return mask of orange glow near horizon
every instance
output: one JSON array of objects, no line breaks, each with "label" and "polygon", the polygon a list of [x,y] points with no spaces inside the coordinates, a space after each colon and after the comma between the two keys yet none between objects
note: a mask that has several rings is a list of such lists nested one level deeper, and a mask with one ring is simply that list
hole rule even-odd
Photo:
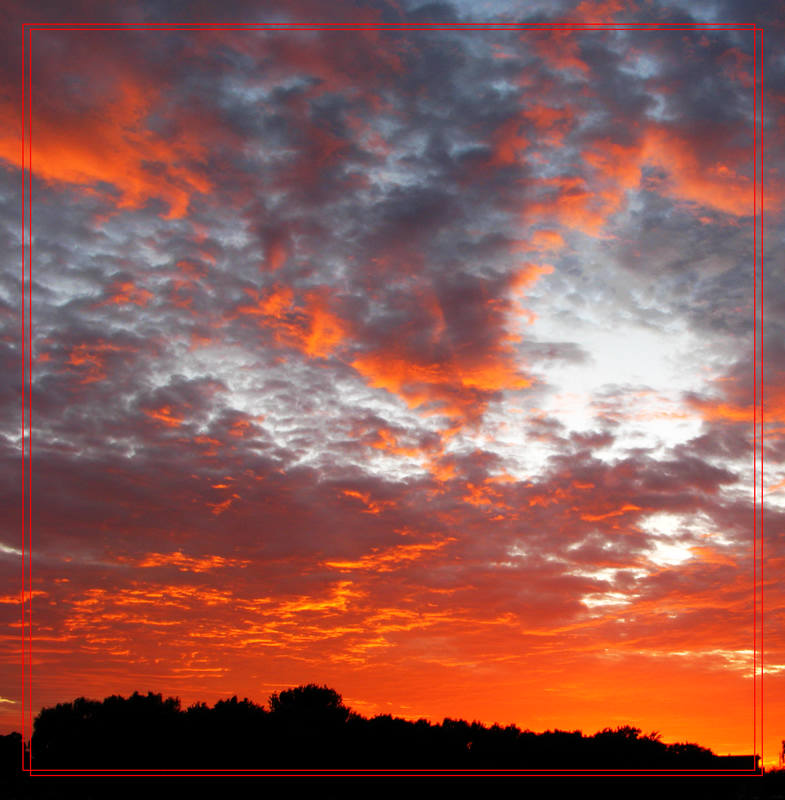
[{"label": "orange glow near horizon", "polygon": [[[658,729],[665,742],[694,741],[721,754],[751,752],[752,713],[746,699],[752,688],[746,670],[718,653],[710,641],[672,644],[672,652],[649,650],[632,641],[625,647],[597,638],[591,646],[563,649],[556,634],[543,629],[535,653],[510,653],[509,638],[522,635],[512,617],[476,619],[461,611],[429,604],[419,609],[370,605],[362,582],[343,580],[330,584],[322,594],[277,600],[267,596],[240,598],[227,588],[142,584],[116,592],[94,589],[71,601],[64,635],[55,640],[79,660],[80,694],[99,699],[110,694],[152,690],[181,697],[184,706],[197,700],[211,702],[236,694],[263,704],[272,691],[309,682],[325,683],[341,692],[348,705],[363,714],[388,713],[410,719],[425,717],[436,722],[447,716],[541,731],[548,729],[581,730],[588,735],[606,726],[633,724],[647,732]],[[419,545],[403,545],[347,562],[329,562],[325,565],[341,572],[390,574],[401,565],[435,557],[451,540]],[[209,559],[195,560],[178,554],[153,554],[138,567],[172,567],[199,572],[228,566]],[[445,637],[442,650],[424,649],[416,633],[430,630]],[[779,708],[774,688],[783,681],[783,672],[770,676],[771,714]],[[46,695],[66,700],[66,683],[56,677]],[[1,708],[0,721],[16,727],[17,709]],[[35,650],[48,662],[46,636],[42,631]],[[99,669],[90,655],[104,653],[107,664]],[[381,679],[392,670],[400,677],[393,683]],[[205,616],[206,608],[224,617],[225,622]],[[165,660],[171,667],[162,683],[161,663]],[[360,663],[363,670],[354,672],[340,665]],[[613,616],[590,625],[614,625]],[[652,687],[642,696],[641,685]]]}]

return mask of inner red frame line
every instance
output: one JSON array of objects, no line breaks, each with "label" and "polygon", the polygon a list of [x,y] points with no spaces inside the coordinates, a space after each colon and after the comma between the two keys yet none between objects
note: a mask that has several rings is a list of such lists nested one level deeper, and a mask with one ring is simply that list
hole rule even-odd
[{"label": "inner red frame line", "polygon": [[[489,771],[499,775],[520,775],[533,773],[544,776],[557,776],[591,774],[616,775],[659,775],[680,774],[688,776],[757,774],[757,700],[759,691],[761,700],[761,747],[762,743],[762,652],[760,661],[761,685],[757,684],[757,645],[762,643],[762,593],[761,598],[761,634],[758,638],[757,623],[758,592],[757,535],[757,288],[757,37],[763,31],[754,23],[556,23],[413,23],[325,23],[321,24],[303,23],[75,23],[23,23],[23,39],[27,32],[28,86],[27,229],[28,301],[28,401],[27,414],[28,563],[28,728],[22,708],[23,746],[23,768],[32,775],[129,775],[162,774],[148,769],[125,771],[72,769],[56,770],[32,770],[32,749],[29,753],[30,764],[25,763],[24,743],[31,741],[33,729],[32,684],[32,428],[32,97],[32,30],[353,30],[378,30],[397,31],[420,30],[669,30],[673,31],[712,30],[753,31],[753,375],[753,715],[753,766],[751,772],[714,770],[710,771],[673,770],[652,772],[628,770],[543,771],[537,770]],[[336,774],[353,775],[366,774],[363,770],[293,771],[269,770],[161,770],[166,775],[238,774],[242,775],[274,773],[279,775]],[[22,312],[22,330],[24,334],[24,273],[25,259],[24,236],[24,128],[25,78],[23,69],[22,159],[23,211],[22,262],[23,293]],[[425,770],[415,774],[452,775],[487,774],[476,770]],[[367,774],[401,775],[414,774],[411,770],[383,771],[369,770]],[[24,483],[23,479],[23,503],[22,572],[24,581],[25,538],[24,533]],[[24,379],[22,397],[22,450],[24,459]],[[24,603],[22,617],[23,656],[24,652]],[[761,119],[761,151],[763,146],[763,128]],[[24,338],[23,334],[22,362],[24,370]],[[761,226],[762,222],[762,183],[761,179]],[[762,423],[762,387],[761,383],[761,427]],[[763,492],[761,462],[761,502]],[[24,740],[28,729],[31,737]],[[23,602],[26,589],[22,586]],[[24,698],[24,668],[22,672]]]}]

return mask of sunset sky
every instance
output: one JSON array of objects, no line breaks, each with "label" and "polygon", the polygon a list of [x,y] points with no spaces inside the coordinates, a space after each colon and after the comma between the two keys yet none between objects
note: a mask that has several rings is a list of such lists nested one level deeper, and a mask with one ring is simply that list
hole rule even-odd
[{"label": "sunset sky", "polygon": [[[10,3],[2,20],[0,164],[3,266],[0,276],[0,352],[4,369],[0,454],[4,515],[0,533],[0,729],[22,730],[22,665],[22,367],[22,192],[22,22],[365,23],[363,30],[33,30],[32,35],[32,395],[32,565],[32,711],[64,700],[152,690],[193,702],[240,694],[262,704],[273,691],[308,682],[328,684],[357,712],[584,730],[627,724],[726,753],[753,753],[753,321],[763,317],[763,456],[764,758],[772,763],[785,736],[785,270],[783,258],[785,19],[780,3],[702,2],[357,2],[90,3]],[[555,22],[758,23],[758,98],[753,101],[753,30],[381,30],[383,23]],[[764,105],[763,277],[753,271],[753,102]]]}]

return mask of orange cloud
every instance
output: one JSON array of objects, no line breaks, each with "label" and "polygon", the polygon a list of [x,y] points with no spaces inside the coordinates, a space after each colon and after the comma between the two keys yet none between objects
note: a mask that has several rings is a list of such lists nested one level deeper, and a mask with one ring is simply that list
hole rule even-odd
[{"label": "orange cloud", "polygon": [[275,319],[283,319],[285,314],[294,305],[294,291],[289,287],[276,285],[270,289],[264,297],[254,290],[246,289],[247,294],[257,301],[256,305],[238,307],[237,312],[241,314],[271,317]]},{"label": "orange cloud", "polygon": [[160,407],[162,408],[151,410],[145,410],[145,413],[152,418],[161,422],[170,427],[179,427],[183,422],[184,418],[173,413],[171,407],[167,406]]},{"label": "orange cloud", "polygon": [[530,251],[551,252],[557,252],[565,246],[565,242],[563,237],[558,231],[546,229],[541,229],[535,231],[529,240],[520,240],[515,242],[511,248],[512,252]]},{"label": "orange cloud", "polygon": [[140,306],[145,306],[154,295],[147,290],[137,287],[131,282],[115,282],[109,290],[114,293],[105,300],[95,305],[98,307],[109,304],[125,305],[126,304],[134,304]]},{"label": "orange cloud", "polygon": [[282,266],[283,266],[288,256],[287,250],[283,242],[276,240],[269,245],[267,256],[267,263],[272,270],[278,270]]},{"label": "orange cloud", "polygon": [[641,507],[631,504],[624,504],[621,508],[602,514],[595,515],[589,514],[582,514],[580,518],[585,521],[598,521],[625,514],[630,511],[635,511],[642,510]]},{"label": "orange cloud", "polygon": [[17,594],[12,594],[0,596],[0,604],[21,604],[24,602],[29,602],[32,598],[48,596],[48,592],[40,590],[35,590],[31,591],[20,592]]},{"label": "orange cloud", "polygon": [[[753,211],[752,179],[743,172],[750,156],[746,150],[718,146],[713,162],[708,160],[705,137],[685,134],[662,124],[648,123],[633,144],[623,145],[608,139],[596,140],[582,152],[582,160],[593,169],[591,189],[586,178],[578,175],[564,175],[540,179],[531,183],[537,191],[526,203],[523,214],[530,221],[545,217],[591,236],[599,236],[609,217],[623,207],[626,192],[640,188],[644,168],[655,165],[664,172],[666,178],[655,184],[656,190],[672,199],[736,216],[749,216]],[[779,201],[776,191],[770,201],[776,205]]]},{"label": "orange cloud", "polygon": [[752,367],[747,375],[739,374],[731,374],[715,379],[712,396],[704,397],[689,395],[686,399],[687,406],[698,413],[709,422],[746,423],[751,425],[756,416],[759,423],[764,423],[766,437],[781,435],[785,430],[785,389],[780,372],[776,366],[776,361],[772,360],[768,371],[764,371],[765,380],[762,389],[762,394],[758,401],[757,409],[753,407]]},{"label": "orange cloud", "polygon": [[551,178],[543,178],[533,181],[533,185],[540,187],[543,191],[526,203],[522,213],[527,221],[540,221],[542,217],[550,218],[569,228],[575,229],[592,236],[598,236],[609,214],[619,206],[621,200],[611,193],[590,189],[585,179],[579,176],[560,176]]},{"label": "orange cloud", "polygon": [[[146,127],[145,119],[165,108],[160,87],[118,68],[108,75],[104,72],[104,92],[90,100],[94,105],[88,111],[83,104],[63,105],[57,108],[43,102],[33,103],[32,169],[39,178],[80,187],[88,192],[98,193],[100,183],[111,183],[120,196],[112,201],[116,209],[139,209],[153,199],[163,200],[168,206],[167,219],[184,217],[193,194],[209,192],[213,187],[202,165],[208,152],[197,127],[180,129],[176,136],[158,134]],[[21,167],[18,127],[12,125],[4,128],[5,133],[0,135],[0,158]],[[5,108],[9,119],[18,119],[18,109]]]},{"label": "orange cloud", "polygon": [[456,477],[457,473],[456,467],[452,464],[442,462],[437,459],[432,459],[429,463],[428,467],[432,477],[440,483],[445,483]]},{"label": "orange cloud", "polygon": [[751,216],[753,209],[752,179],[736,171],[735,162],[744,163],[750,156],[745,152],[728,153],[726,160],[707,164],[699,159],[700,147],[699,140],[688,141],[662,127],[648,130],[644,142],[642,156],[644,163],[655,163],[667,171],[670,180],[666,187],[667,194],[677,199],[683,199],[730,214],[740,216]]},{"label": "orange cloud", "polygon": [[[560,30],[554,29],[543,35],[534,35],[534,46],[538,54],[549,67],[559,72],[571,71],[584,75],[589,74],[589,67],[581,57],[579,44],[577,37],[581,34],[566,29]],[[526,46],[531,47],[532,37],[521,37]]]},{"label": "orange cloud", "polygon": [[497,505],[506,506],[502,499],[502,495],[490,486],[478,486],[470,482],[466,482],[467,494],[462,497],[463,501],[476,506],[484,506]]},{"label": "orange cloud", "polygon": [[355,359],[350,363],[369,383],[374,388],[383,388],[401,397],[410,408],[418,408],[433,401],[439,404],[438,411],[431,410],[425,413],[443,413],[453,418],[474,419],[481,414],[483,407],[482,401],[465,393],[468,388],[491,393],[503,389],[518,389],[530,386],[531,381],[523,376],[503,353],[489,355],[486,363],[462,364],[455,356],[443,362],[420,363],[401,354],[386,352],[368,353]]},{"label": "orange cloud", "polygon": [[525,121],[519,117],[515,117],[501,125],[495,132],[490,140],[493,152],[490,163],[494,165],[508,166],[521,160],[521,155],[528,146],[530,142],[521,131],[525,125]]},{"label": "orange cloud", "polygon": [[229,435],[238,438],[243,438],[251,431],[252,425],[250,421],[243,419],[234,422],[229,431]]},{"label": "orange cloud", "polygon": [[546,507],[550,505],[558,503],[566,498],[567,496],[563,489],[557,487],[547,494],[536,494],[530,497],[528,502],[529,506],[537,506]]},{"label": "orange cloud", "polygon": [[325,561],[324,565],[341,571],[362,570],[381,572],[389,572],[408,563],[419,560],[426,554],[437,552],[450,543],[456,541],[453,537],[437,542],[406,545],[399,545],[379,551],[375,549],[369,554],[355,561]]},{"label": "orange cloud", "polygon": [[540,132],[542,141],[549,146],[560,146],[573,121],[573,113],[567,108],[556,108],[540,105],[534,105],[525,110],[522,114],[534,124]]},{"label": "orange cloud", "polygon": [[698,410],[705,419],[710,420],[724,420],[738,422],[747,422],[751,423],[753,419],[753,410],[752,406],[738,406],[727,403],[696,400],[691,400],[690,404]]},{"label": "orange cloud", "polygon": [[195,332],[191,333],[189,350],[193,351],[201,347],[207,347],[212,345],[215,343],[212,338],[203,336]]},{"label": "orange cloud", "polygon": [[620,206],[623,192],[640,186],[642,168],[655,165],[663,170],[668,178],[656,187],[659,191],[677,200],[682,200],[736,216],[752,215],[752,179],[737,170],[737,164],[747,164],[749,152],[726,148],[722,161],[707,162],[705,138],[696,136],[688,137],[666,126],[649,123],[634,145],[624,146],[606,139],[597,141],[583,153],[583,159],[595,169],[598,179],[609,182],[607,207],[610,213]]},{"label": "orange cloud", "polygon": [[226,567],[245,567],[251,563],[249,560],[226,558],[215,555],[199,558],[187,556],[180,550],[166,554],[158,553],[150,553],[140,559],[117,558],[122,563],[133,563],[136,567],[149,568],[172,565],[177,567],[180,571],[199,573]]},{"label": "orange cloud", "polygon": [[[743,422],[751,425],[756,415],[756,411],[751,403],[737,402],[729,393],[727,399],[707,399],[692,397],[688,398],[688,404],[693,408],[707,421]],[[763,404],[757,408],[757,418],[760,423],[761,419],[767,428],[767,435],[774,435],[782,432],[781,426],[785,419],[785,387],[775,386],[765,386],[763,393]]]},{"label": "orange cloud", "polygon": [[330,587],[330,591],[327,597],[318,599],[310,596],[301,596],[296,599],[281,602],[275,610],[275,614],[283,617],[287,617],[304,612],[333,611],[346,611],[351,600],[364,597],[366,592],[353,588],[353,581],[340,581]]},{"label": "orange cloud", "polygon": [[410,457],[418,457],[424,454],[420,448],[414,447],[404,447],[399,445],[397,437],[389,429],[383,428],[379,428],[376,432],[377,437],[375,441],[368,442],[369,446],[392,454]]},{"label": "orange cloud", "polygon": [[222,442],[214,438],[209,437],[205,436],[198,436],[194,437],[193,441],[200,444],[221,445]]},{"label": "orange cloud", "polygon": [[237,314],[258,316],[260,325],[271,329],[279,343],[295,347],[311,358],[326,358],[349,336],[349,325],[330,310],[327,292],[323,287],[307,291],[299,302],[296,298],[294,290],[289,287],[276,285],[263,295],[254,290],[246,289],[246,293],[256,301],[254,305],[244,305],[237,308]]},{"label": "orange cloud", "polygon": [[301,339],[304,352],[311,358],[327,358],[348,335],[348,327],[344,321],[339,318],[329,310],[326,298],[322,293],[315,291],[306,294],[306,313],[308,317],[308,322],[302,334]]},{"label": "orange cloud", "polygon": [[541,275],[553,273],[554,267],[549,264],[544,264],[540,265],[527,262],[520,268],[511,281],[511,288],[516,291],[521,291],[528,288],[536,282]]},{"label": "orange cloud", "polygon": [[698,559],[706,563],[723,565],[736,566],[736,561],[712,547],[694,546],[689,548],[693,555]]},{"label": "orange cloud", "polygon": [[343,493],[344,496],[356,498],[361,500],[365,504],[366,508],[363,513],[378,514],[384,509],[395,505],[394,501],[372,501],[369,493],[363,493],[353,490],[344,490]]},{"label": "orange cloud", "polygon": [[222,514],[231,506],[235,499],[239,499],[239,494],[233,494],[232,496],[219,503],[207,503],[207,507],[211,508],[211,513],[217,516]]},{"label": "orange cloud", "polygon": [[124,346],[115,345],[108,342],[98,342],[93,344],[82,344],[75,346],[69,355],[67,363],[78,367],[87,367],[87,373],[79,383],[87,384],[103,380],[107,377],[105,366],[105,353],[128,351],[134,349]]},{"label": "orange cloud", "polygon": [[[207,271],[205,267],[190,260],[182,259],[176,263],[177,268],[187,277],[184,283],[193,283],[199,278],[206,277]],[[201,253],[203,257],[214,262],[215,258],[209,254]]]},{"label": "orange cloud", "polygon": [[[450,419],[450,426],[440,434],[443,438],[453,435],[465,424],[474,424],[481,418],[493,393],[525,389],[532,385],[532,380],[524,373],[513,344],[521,337],[506,330],[507,324],[525,311],[515,295],[533,284],[540,276],[554,270],[551,265],[525,263],[504,287],[506,294],[486,298],[481,306],[491,341],[471,347],[457,346],[449,339],[444,310],[438,300],[427,290],[421,291],[418,300],[434,324],[428,328],[434,355],[430,355],[431,348],[409,346],[405,340],[396,340],[356,356],[350,363],[371,387],[386,390],[402,399],[410,409],[419,409],[423,415],[442,415]],[[447,477],[452,467],[440,467],[432,463],[432,467]],[[387,450],[396,446],[386,437]]]}]

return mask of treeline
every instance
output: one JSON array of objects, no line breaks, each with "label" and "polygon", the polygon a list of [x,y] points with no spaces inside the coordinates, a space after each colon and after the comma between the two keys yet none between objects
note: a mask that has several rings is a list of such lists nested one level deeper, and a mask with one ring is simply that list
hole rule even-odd
[{"label": "treeline", "polygon": [[579,731],[547,731],[540,734],[511,725],[503,727],[447,718],[438,724],[422,719],[415,722],[387,715],[364,718],[344,705],[340,694],[328,687],[311,684],[272,694],[267,707],[233,697],[210,706],[200,702],[182,710],[179,700],[152,693],[109,697],[101,701],[82,698],[42,710],[35,720],[31,748],[34,768],[175,768],[261,768],[470,769],[474,768],[597,769],[696,769],[739,768],[703,747],[690,743],[664,744],[657,734],[643,735],[640,729],[628,726],[608,728],[587,737]]}]

